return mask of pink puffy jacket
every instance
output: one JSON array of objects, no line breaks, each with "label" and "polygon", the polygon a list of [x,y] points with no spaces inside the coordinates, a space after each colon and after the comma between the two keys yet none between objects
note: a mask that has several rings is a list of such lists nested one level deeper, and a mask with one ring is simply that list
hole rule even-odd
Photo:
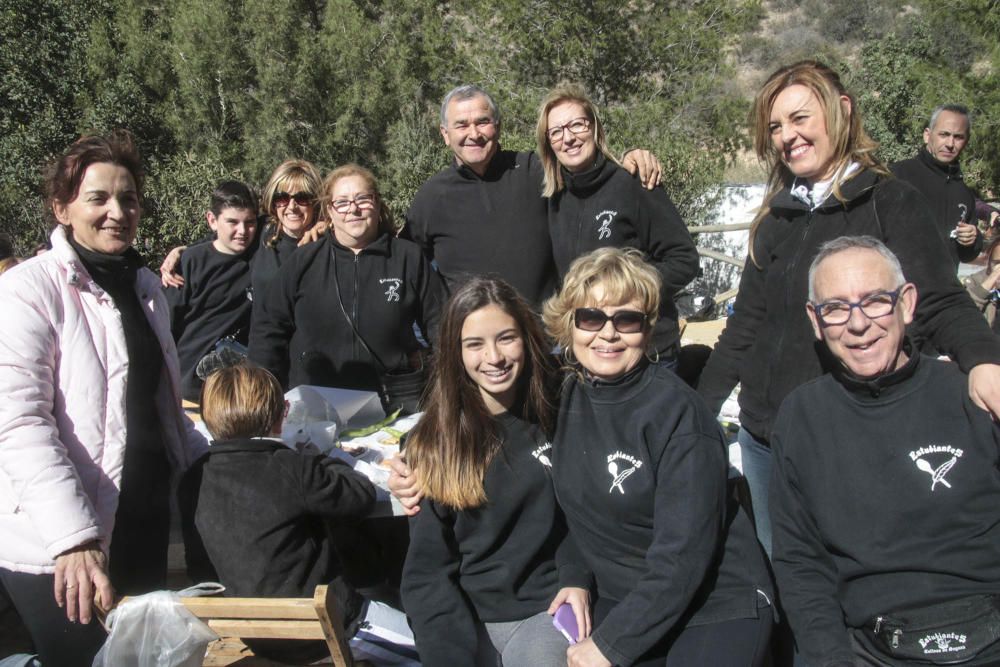
[{"label": "pink puffy jacket", "polygon": [[[97,538],[107,554],[117,506],[126,438],[126,380],[129,361],[120,316],[110,297],[91,279],[69,243],[61,225],[52,233],[53,250],[19,265],[0,277],[0,450],[0,566],[17,572],[52,573],[56,555]],[[136,291],[163,349],[164,371],[155,397],[164,430],[164,440],[173,472],[185,470],[205,449],[207,444],[181,409],[179,370],[166,302],[155,274],[142,268],[136,280]]]}]

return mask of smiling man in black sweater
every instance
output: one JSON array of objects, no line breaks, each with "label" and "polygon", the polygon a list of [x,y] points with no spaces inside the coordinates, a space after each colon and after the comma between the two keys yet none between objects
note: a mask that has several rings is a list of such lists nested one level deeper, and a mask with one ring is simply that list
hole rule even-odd
[{"label": "smiling man in black sweater", "polygon": [[915,354],[904,333],[912,319],[917,302],[916,286],[905,281],[897,258],[873,237],[842,237],[824,244],[810,269],[808,314],[816,336],[833,358],[836,370],[795,389],[780,407],[772,438],[776,461],[770,506],[774,530],[773,564],[779,590],[799,651],[811,666],[933,664],[957,661],[971,665],[997,664],[1000,654],[1000,620],[995,597],[1000,591],[1000,428],[969,398],[966,379],[956,365]]}]

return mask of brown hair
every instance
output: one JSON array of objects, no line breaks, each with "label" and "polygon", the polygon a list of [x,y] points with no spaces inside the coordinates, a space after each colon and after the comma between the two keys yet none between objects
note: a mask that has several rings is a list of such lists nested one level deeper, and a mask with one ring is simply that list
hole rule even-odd
[{"label": "brown hair", "polygon": [[[750,114],[750,127],[756,156],[769,170],[767,189],[763,204],[752,222],[749,239],[749,255],[756,266],[755,239],[761,222],[770,212],[770,202],[775,195],[794,180],[794,175],[783,162],[771,139],[770,116],[775,99],[785,89],[794,85],[806,86],[815,96],[824,112],[827,132],[833,153],[833,164],[837,165],[831,191],[839,201],[844,202],[841,186],[860,171],[845,176],[844,169],[852,162],[857,162],[862,167],[888,176],[888,170],[875,155],[878,145],[864,130],[861,113],[854,98],[845,88],[836,72],[822,63],[812,60],[805,60],[780,68],[772,73],[755,97]],[[849,101],[846,111],[841,99],[845,95]]]},{"label": "brown hair", "polygon": [[144,176],[141,160],[132,135],[126,130],[115,130],[107,135],[89,135],[81,137],[70,146],[62,156],[48,167],[45,174],[44,187],[49,211],[56,204],[67,205],[76,198],[87,168],[95,163],[109,163],[123,167],[129,172],[135,185],[137,195],[141,198]]},{"label": "brown hair", "polygon": [[558,294],[547,300],[543,307],[543,322],[548,333],[564,351],[564,355],[569,359],[572,348],[575,310],[591,302],[590,292],[594,286],[600,284],[604,292],[604,305],[610,306],[627,303],[633,300],[638,301],[647,318],[647,337],[658,317],[662,281],[658,272],[644,260],[642,251],[632,248],[625,249],[605,247],[593,251],[574,260],[564,278],[562,287]]},{"label": "brown hair", "polygon": [[15,256],[9,256],[3,259],[0,259],[0,275],[1,275],[18,264],[21,260]]},{"label": "brown hair", "polygon": [[598,151],[611,161],[617,163],[608,148],[605,133],[596,108],[589,98],[586,90],[582,85],[564,81],[556,85],[544,98],[539,108],[539,113],[536,125],[536,143],[544,173],[542,197],[551,197],[565,187],[557,158],[548,138],[548,115],[555,106],[565,102],[577,103],[583,107],[584,113],[591,124],[591,128]]},{"label": "brown hair", "polygon": [[442,316],[430,383],[427,390],[424,415],[408,436],[406,448],[407,461],[417,473],[423,493],[429,498],[455,509],[469,509],[482,505],[487,500],[483,486],[484,473],[503,444],[495,417],[488,412],[478,386],[468,375],[463,362],[461,338],[463,326],[467,317],[481,308],[496,305],[516,321],[524,341],[525,363],[519,379],[522,418],[538,424],[547,434],[552,431],[554,408],[548,394],[554,372],[547,345],[536,317],[528,305],[512,286],[499,279],[476,277],[456,291],[446,305]]},{"label": "brown hair", "polygon": [[316,200],[320,191],[321,179],[319,170],[309,161],[298,159],[289,159],[281,163],[272,173],[264,188],[261,203],[268,220],[262,238],[268,247],[275,247],[282,231],[277,218],[274,200],[277,193],[293,189],[298,192],[304,192],[312,196],[313,202],[305,229],[311,228],[318,219],[319,207]]},{"label": "brown hair", "polygon": [[348,177],[356,176],[364,180],[367,186],[375,195],[376,203],[379,209],[378,228],[378,234],[394,232],[394,225],[389,207],[383,205],[376,177],[370,170],[354,163],[349,163],[336,168],[327,175],[321,186],[318,199],[320,203],[323,219],[330,220],[328,209],[332,203],[332,194],[334,187],[339,180]]},{"label": "brown hair", "polygon": [[217,441],[266,436],[270,435],[274,426],[283,420],[285,408],[284,396],[279,381],[265,369],[245,364],[239,364],[221,369],[209,375],[204,384],[201,396],[201,412],[202,418],[213,438]]}]

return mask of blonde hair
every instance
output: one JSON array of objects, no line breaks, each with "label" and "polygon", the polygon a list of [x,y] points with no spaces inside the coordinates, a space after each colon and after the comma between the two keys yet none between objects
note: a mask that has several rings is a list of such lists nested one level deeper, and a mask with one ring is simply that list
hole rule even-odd
[{"label": "blonde hair", "polygon": [[18,264],[21,260],[15,256],[11,256],[0,260],[0,275],[1,275]]},{"label": "blonde hair", "polygon": [[266,436],[271,434],[273,428],[283,420],[285,408],[284,396],[279,382],[268,370],[244,364],[239,364],[213,372],[205,381],[201,396],[201,412],[202,418],[213,438],[218,441]]},{"label": "blonde hair", "polygon": [[263,191],[261,204],[269,219],[262,238],[269,247],[274,247],[280,237],[281,226],[277,219],[276,208],[274,200],[278,192],[292,190],[309,194],[314,199],[305,228],[310,229],[318,219],[319,207],[315,201],[321,189],[321,176],[319,170],[309,161],[298,159],[290,159],[281,163],[272,173]]},{"label": "blonde hair", "polygon": [[330,220],[329,208],[332,204],[334,187],[338,181],[344,178],[356,176],[361,178],[375,195],[376,204],[379,208],[378,225],[378,234],[391,233],[395,228],[389,207],[383,205],[376,177],[370,170],[355,163],[349,163],[333,169],[325,178],[319,190],[318,199],[324,220]]},{"label": "blonde hair", "polygon": [[604,247],[577,258],[571,265],[558,294],[547,300],[543,307],[543,323],[548,333],[568,356],[572,347],[575,309],[594,304],[590,291],[599,284],[603,291],[603,303],[598,305],[618,305],[637,300],[647,319],[647,333],[652,330],[658,316],[662,282],[659,273],[645,260],[641,251],[633,248],[624,249]]},{"label": "blonde hair", "polygon": [[[822,63],[812,60],[805,60],[781,68],[772,73],[755,97],[750,114],[750,126],[756,156],[769,170],[767,189],[763,204],[752,222],[749,239],[750,259],[757,265],[754,250],[756,236],[761,222],[770,213],[770,202],[776,194],[791,183],[794,177],[772,142],[770,128],[770,115],[775,100],[782,91],[793,85],[803,85],[814,94],[824,112],[827,133],[833,155],[832,160],[835,170],[831,191],[838,201],[845,202],[841,190],[842,185],[866,168],[888,176],[888,171],[874,154],[880,145],[864,131],[861,113],[854,98],[845,88],[836,72]],[[856,161],[862,168],[850,174],[844,173],[847,166]],[[843,96],[847,96],[848,104],[846,110],[842,101]]]},{"label": "blonde hair", "polygon": [[610,161],[618,163],[608,150],[604,129],[594,105],[588,97],[586,89],[580,84],[564,81],[556,85],[541,102],[536,128],[537,151],[541,161],[544,173],[543,186],[543,197],[551,197],[565,187],[557,158],[548,138],[548,115],[553,108],[565,102],[577,103],[582,106],[585,115],[590,122],[597,149]]}]

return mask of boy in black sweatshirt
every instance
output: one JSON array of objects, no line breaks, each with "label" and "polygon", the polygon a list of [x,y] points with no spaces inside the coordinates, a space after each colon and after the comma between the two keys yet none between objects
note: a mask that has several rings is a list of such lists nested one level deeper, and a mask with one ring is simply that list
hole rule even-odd
[{"label": "boy in black sweatshirt", "polygon": [[[916,308],[916,288],[904,279],[898,260],[882,243],[870,237],[841,237],[823,245],[810,270],[810,299],[807,309],[815,334],[838,363],[837,370],[795,389],[780,407],[774,431],[775,467],[770,508],[774,527],[773,562],[778,589],[801,655],[814,667],[862,664],[890,665],[968,660],[970,665],[997,664],[1000,653],[999,615],[993,597],[1000,593],[1000,428],[969,398],[966,379],[956,365],[917,355],[904,334]],[[938,607],[941,603],[961,606],[962,610]]]},{"label": "boy in black sweatshirt", "polygon": [[181,369],[183,398],[198,402],[203,381],[196,374],[198,362],[212,351],[219,340],[230,337],[245,346],[248,342],[252,297],[250,278],[255,236],[257,231],[256,199],[245,184],[234,181],[226,181],[219,184],[211,195],[210,210],[206,212],[207,224],[216,235],[212,243],[200,243],[187,249],[181,258],[180,269],[185,282],[182,287],[164,289],[171,308],[172,333],[177,346]]}]

